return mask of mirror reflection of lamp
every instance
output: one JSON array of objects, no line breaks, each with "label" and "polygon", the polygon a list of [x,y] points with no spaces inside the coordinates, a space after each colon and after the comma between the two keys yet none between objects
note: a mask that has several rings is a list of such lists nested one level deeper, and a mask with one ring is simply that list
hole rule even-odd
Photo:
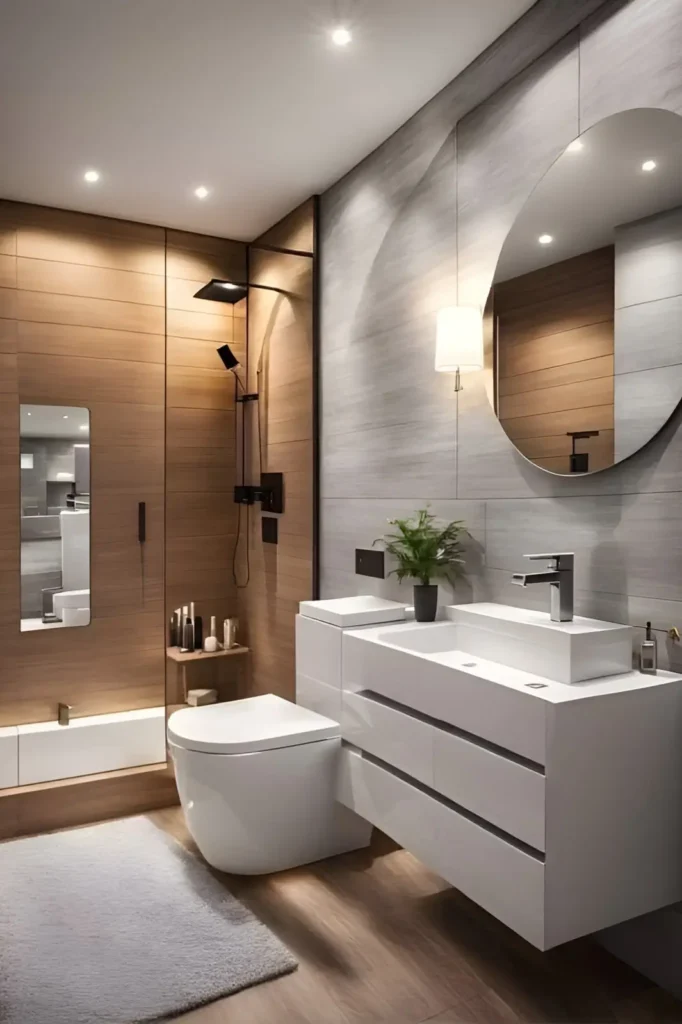
[{"label": "mirror reflection of lamp", "polygon": [[435,368],[437,372],[455,373],[455,392],[462,390],[460,375],[464,373],[478,371],[484,367],[483,325],[481,312],[478,307],[468,306],[453,306],[441,309],[437,315]]}]

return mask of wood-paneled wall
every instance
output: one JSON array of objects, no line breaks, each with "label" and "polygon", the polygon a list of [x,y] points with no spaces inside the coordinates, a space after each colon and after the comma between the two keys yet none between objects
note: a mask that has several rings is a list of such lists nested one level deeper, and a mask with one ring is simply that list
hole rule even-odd
[{"label": "wood-paneled wall", "polygon": [[[250,444],[249,475],[256,482],[259,472],[257,415],[260,415],[261,446],[263,470],[284,473],[285,511],[279,518],[277,546],[262,541],[260,505],[249,509],[250,571],[249,585],[239,591],[243,641],[252,648],[248,694],[273,692],[291,700],[295,699],[294,623],[299,601],[312,598],[313,574],[313,264],[315,203],[311,199],[260,238],[250,250],[250,281],[281,289],[280,293],[252,288],[249,295],[248,389],[259,392],[260,398],[248,411]],[[312,253],[308,256],[258,250],[258,243]],[[245,561],[240,559],[240,573],[244,579]]]},{"label": "wood-paneled wall", "polygon": [[[229,554],[234,532],[234,507],[230,493],[234,477],[233,380],[218,361],[214,348],[225,341],[244,351],[244,310],[193,299],[193,292],[212,276],[243,276],[245,245],[88,215],[2,201],[0,205],[0,467],[4,484],[0,496],[0,644],[2,651],[0,726],[54,718],[59,700],[73,705],[76,716],[152,706],[164,703],[166,610],[194,599],[201,613],[222,616],[236,612]],[[91,415],[92,488],[91,547],[92,621],[90,627],[20,633],[19,518],[19,402],[89,407]],[[138,501],[147,502],[147,540],[142,551],[137,536]]]},{"label": "wood-paneled wall", "polygon": [[601,469],[614,463],[614,251],[611,245],[542,268],[494,285],[494,309],[498,339],[498,412],[500,421],[519,450],[538,465],[562,474],[570,471],[571,440],[566,431],[599,430],[599,436],[578,441],[577,451],[589,453],[589,470]]},{"label": "wood-paneled wall", "polygon": [[[164,474],[165,246],[164,229],[3,201],[0,207],[6,268],[0,304],[3,329],[2,435],[0,443],[3,490],[0,518],[2,556],[0,724],[18,724],[55,717],[58,701],[70,703],[78,716],[163,703]],[[90,627],[20,633],[18,433],[20,402],[89,407],[92,461],[91,568],[92,619]],[[148,537],[143,562],[137,536],[138,501],[147,501]]]},{"label": "wood-paneled wall", "polygon": [[[212,615],[216,616],[220,630],[224,618],[238,614],[232,567],[237,507],[233,502],[236,465],[234,378],[223,366],[216,352],[217,346],[228,343],[241,363],[245,361],[245,302],[234,305],[193,298],[195,292],[212,277],[243,281],[246,276],[246,246],[242,243],[169,230],[167,234],[167,373],[166,618],[176,608],[193,601],[207,629]],[[180,703],[176,665],[168,663],[168,704]],[[199,687],[208,683],[198,665],[192,674],[192,682]],[[228,683],[228,670],[221,660],[221,681]],[[221,696],[235,696],[230,687]]]}]

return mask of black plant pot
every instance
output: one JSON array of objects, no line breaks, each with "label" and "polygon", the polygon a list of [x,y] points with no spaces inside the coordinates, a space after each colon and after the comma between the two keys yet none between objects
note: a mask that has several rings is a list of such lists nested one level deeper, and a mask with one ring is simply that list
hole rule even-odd
[{"label": "black plant pot", "polygon": [[438,585],[430,584],[419,584],[413,586],[415,619],[419,622],[431,622],[435,620],[438,606]]}]

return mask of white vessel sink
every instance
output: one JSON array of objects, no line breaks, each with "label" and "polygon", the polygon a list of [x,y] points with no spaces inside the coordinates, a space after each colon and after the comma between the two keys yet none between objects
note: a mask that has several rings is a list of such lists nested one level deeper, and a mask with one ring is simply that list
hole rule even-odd
[{"label": "white vessel sink", "polygon": [[630,626],[579,617],[570,622],[553,622],[548,613],[491,603],[476,603],[467,605],[451,606],[445,612],[454,625],[459,650],[517,669],[542,676],[553,681],[571,684],[610,675],[628,672],[632,669],[632,639]]}]

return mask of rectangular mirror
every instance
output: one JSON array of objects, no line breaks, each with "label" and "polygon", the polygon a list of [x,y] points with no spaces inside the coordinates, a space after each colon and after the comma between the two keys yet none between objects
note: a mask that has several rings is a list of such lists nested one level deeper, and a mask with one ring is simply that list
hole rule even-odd
[{"label": "rectangular mirror", "polygon": [[21,631],[90,625],[90,416],[88,408],[21,404],[20,409],[21,537]]}]

